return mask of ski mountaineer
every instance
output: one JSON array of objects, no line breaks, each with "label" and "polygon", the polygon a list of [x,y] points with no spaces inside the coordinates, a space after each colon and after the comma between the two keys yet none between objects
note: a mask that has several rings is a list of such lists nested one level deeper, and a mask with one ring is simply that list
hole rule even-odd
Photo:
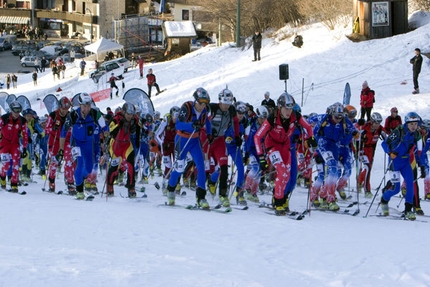
[{"label": "ski mountaineer", "polygon": [[29,145],[28,143],[27,149],[28,155],[22,159],[21,164],[21,173],[20,171],[21,181],[24,182],[31,183],[32,181],[31,177],[33,164],[34,152],[34,147],[36,146],[37,136],[43,133],[42,129],[38,122],[38,117],[36,112],[29,108],[22,111],[22,116],[26,119]]},{"label": "ski mountaineer", "polygon": [[176,106],[173,106],[167,115],[165,115],[164,119],[161,123],[155,134],[155,138],[159,144],[162,148],[163,160],[164,168],[165,166],[163,177],[163,193],[167,193],[167,186],[164,184],[168,178],[166,178],[170,175],[170,171],[172,167],[172,163],[174,160],[174,141],[176,133],[176,129],[175,125],[179,114],[180,108]]},{"label": "ski mountaineer", "polygon": [[[225,140],[228,154],[231,158],[236,167],[237,172],[236,187],[234,194],[237,200],[237,203],[241,205],[247,205],[243,192],[244,178],[244,166],[242,152],[242,146],[237,144],[236,140],[233,138],[234,134],[234,130],[232,124],[228,129],[225,134]],[[235,106],[239,123],[239,129],[241,139],[244,134],[245,128],[243,124],[246,120],[245,116],[246,108],[245,104],[242,102],[237,102]],[[215,183],[220,175],[220,171],[218,168],[211,176],[211,181]],[[231,184],[231,182],[228,183]]]},{"label": "ski mountaineer", "polygon": [[[70,109],[72,105],[70,101],[67,97],[62,97],[58,102],[58,109],[50,113],[47,122],[45,130],[46,135],[48,135],[48,170],[49,192],[55,192],[55,184],[56,174],[59,163],[55,156],[59,152],[60,144],[60,134],[63,126],[69,113],[69,109]],[[69,192],[74,190],[74,186]],[[69,184],[74,185],[71,181]]]},{"label": "ski mountaineer", "polygon": [[[383,190],[384,191],[380,202],[383,215],[388,216],[389,214],[389,208],[388,203],[392,196],[400,192],[400,175],[403,177],[406,183],[405,206],[405,218],[411,220],[415,220],[416,217],[412,210],[414,193],[414,177],[410,160],[411,160],[411,150],[416,146],[418,156],[421,156],[423,144],[421,135],[418,129],[421,119],[416,112],[409,112],[404,119],[404,124],[395,129],[389,137],[382,142],[382,147],[389,156],[389,162],[390,178]],[[425,169],[424,172],[425,177]]]},{"label": "ski mountaineer", "polygon": [[208,117],[208,105],[210,101],[209,93],[204,89],[200,87],[193,94],[194,101],[187,101],[182,106],[176,124],[175,151],[175,160],[167,187],[168,191],[168,205],[175,205],[175,188],[185,168],[187,154],[189,151],[195,163],[198,174],[196,194],[197,200],[197,204],[200,208],[209,209],[209,204],[205,198],[206,194],[205,184],[206,180],[204,157],[200,140],[200,130],[205,126],[207,132],[209,136],[211,135],[212,127]]},{"label": "ski mountaineer", "polygon": [[93,168],[95,158],[94,137],[94,133],[97,124],[102,130],[106,125],[104,119],[99,111],[91,107],[92,99],[90,95],[84,92],[81,92],[78,97],[79,107],[75,110],[71,111],[67,117],[60,134],[60,145],[59,150],[56,156],[57,161],[61,162],[64,155],[64,150],[67,132],[71,129],[71,135],[70,142],[73,159],[77,162],[74,174],[76,190],[76,196],[79,201],[85,199],[84,188],[84,180],[91,172]]},{"label": "ski mountaineer", "polygon": [[[111,162],[107,174],[107,182],[106,184],[107,196],[113,196],[114,194],[113,184],[115,179],[118,175],[120,169],[125,170],[127,175],[127,182],[125,186],[128,190],[128,197],[132,198],[136,198],[135,185],[135,160],[136,150],[134,147],[139,147],[140,133],[139,119],[135,114],[135,108],[133,104],[129,102],[125,102],[122,108],[122,113],[117,114],[112,120],[109,127],[111,138],[109,144],[109,151],[111,158]],[[134,146],[131,141],[135,133],[134,141],[136,141]]]},{"label": "ski mountaineer", "polygon": [[140,183],[144,184],[148,184],[149,165],[150,157],[149,159],[150,151],[149,143],[153,133],[153,127],[154,129],[153,120],[153,116],[149,113],[142,113],[140,119],[141,126],[139,148],[139,165],[142,170],[142,175]]},{"label": "ski mountaineer", "polygon": [[[430,179],[429,160],[427,154],[430,148],[430,138],[429,134],[430,130],[430,120],[428,119],[424,119],[421,126],[423,139],[424,146],[421,154],[421,158],[420,161],[424,167],[425,174],[424,183],[424,199],[426,200],[430,200]],[[421,168],[421,177],[423,172],[423,168]]]},{"label": "ski mountaineer", "polygon": [[[266,159],[267,157],[276,170],[276,175],[273,200],[276,215],[285,215],[288,207],[288,203],[285,191],[290,178],[291,166],[291,153],[290,148],[292,144],[290,140],[297,126],[303,127],[306,136],[304,140],[309,147],[316,147],[316,143],[311,126],[307,122],[300,113],[293,110],[295,103],[294,97],[284,91],[279,97],[277,101],[277,107],[271,115],[266,119],[257,132],[254,137],[255,144],[260,163],[260,167],[262,171],[266,170],[268,166]],[[262,140],[265,136],[263,149]],[[267,155],[263,154],[265,150]]]},{"label": "ski mountaineer", "polygon": [[212,134],[207,136],[209,145],[209,157],[214,164],[211,168],[211,172],[218,165],[220,172],[219,179],[213,181],[209,178],[208,183],[210,193],[215,197],[216,191],[216,186],[217,180],[219,180],[219,196],[220,204],[225,207],[229,207],[230,203],[228,195],[228,155],[226,143],[227,138],[226,133],[230,126],[233,126],[233,133],[230,139],[235,141],[236,146],[240,147],[243,141],[240,136],[239,123],[235,107],[232,105],[234,96],[230,90],[226,88],[219,93],[219,103],[210,103]]},{"label": "ski mountaineer", "polygon": [[396,107],[392,107],[390,111],[391,115],[386,118],[384,126],[385,131],[388,135],[391,134],[392,131],[400,125],[402,125],[402,121],[401,117],[398,114],[398,110]]},{"label": "ski mountaineer", "polygon": [[[335,190],[341,188],[346,184],[346,180],[342,177],[338,180],[338,164],[341,148],[352,140],[353,133],[355,129],[351,122],[345,117],[343,105],[339,103],[335,103],[327,109],[327,114],[317,115],[312,118],[316,123],[313,131],[318,143],[317,153],[315,160],[317,165],[318,175],[316,181],[312,184],[310,199],[313,206],[334,211],[338,211],[339,207],[336,202]],[[325,175],[325,166],[327,166],[327,178]],[[321,201],[317,200],[320,195]]]},{"label": "ski mountaineer", "polygon": [[[257,193],[259,189],[260,180],[262,175],[262,171],[259,164],[259,157],[257,153],[254,137],[258,130],[264,122],[268,117],[269,113],[268,109],[264,106],[258,106],[255,110],[257,116],[252,118],[248,127],[245,132],[246,137],[245,146],[245,154],[244,161],[248,166],[248,172],[245,179],[245,195],[246,199],[252,202],[259,202],[259,199]],[[262,144],[264,141],[264,137],[261,140]]]},{"label": "ski mountaineer", "polygon": [[359,172],[358,182],[359,186],[363,186],[365,191],[364,195],[367,198],[372,198],[373,196],[372,191],[371,193],[370,179],[377,143],[379,139],[382,135],[384,131],[383,127],[381,125],[383,119],[380,113],[374,112],[376,113],[372,113],[370,121],[361,126],[360,125],[360,130],[361,138],[359,139],[358,154],[358,159],[361,164],[361,169]]},{"label": "ski mountaineer", "polygon": [[375,100],[374,99],[374,91],[370,89],[370,88],[367,81],[363,81],[362,88],[360,96],[360,100],[361,112],[360,119],[364,119],[365,115],[366,116],[368,121],[370,120],[371,112],[372,111]]},{"label": "ski mountaineer", "polygon": [[[16,99],[9,104],[10,112],[7,113],[1,116],[0,121],[0,154],[1,158],[0,183],[2,189],[6,189],[6,176],[9,169],[12,165],[11,191],[9,191],[16,193],[18,192],[19,168],[21,158],[25,158],[28,154],[27,152],[28,138],[26,119],[20,115],[22,108],[21,104]],[[22,147],[20,147],[20,142],[22,139]]]}]

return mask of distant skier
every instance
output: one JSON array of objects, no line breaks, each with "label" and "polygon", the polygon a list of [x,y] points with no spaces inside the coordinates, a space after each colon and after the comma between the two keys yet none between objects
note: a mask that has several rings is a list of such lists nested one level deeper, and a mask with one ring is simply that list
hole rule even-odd
[{"label": "distant skier", "polygon": [[418,78],[420,71],[421,73],[421,68],[423,59],[421,55],[421,52],[419,48],[416,48],[415,51],[415,55],[410,61],[410,62],[413,66],[413,75],[414,91],[411,93],[416,94],[420,93],[419,92],[419,89]]}]

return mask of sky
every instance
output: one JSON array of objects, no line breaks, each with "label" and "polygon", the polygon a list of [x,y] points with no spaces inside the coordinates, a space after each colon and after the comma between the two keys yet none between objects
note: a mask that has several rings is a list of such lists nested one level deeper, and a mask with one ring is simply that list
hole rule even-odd
[{"label": "sky", "polygon": [[[19,189],[28,193],[23,196],[0,191],[0,286],[279,286],[428,286],[430,281],[427,265],[429,255],[428,240],[430,218],[423,216],[414,222],[375,217],[381,210],[377,208],[378,196],[365,219],[371,200],[359,195],[360,205],[348,208],[350,214],[360,208],[357,216],[342,214],[348,204],[356,199],[354,171],[349,186],[350,201],[340,202],[341,211],[337,213],[313,211],[301,221],[266,214],[269,210],[250,203],[247,211],[234,209],[230,214],[165,207],[166,198],[154,186],[155,182],[161,183],[162,178],[155,176],[146,187],[147,198],[129,199],[119,196],[127,194],[125,187],[115,186],[115,198],[97,197],[91,202],[83,202],[66,195],[55,195],[42,192],[44,181],[34,174],[35,183]],[[430,13],[416,13],[409,18],[418,28],[408,33],[388,38],[354,43],[344,37],[353,30],[350,26],[330,31],[320,23],[298,28],[287,27],[275,32],[263,33],[262,61],[253,62],[253,48],[235,48],[233,43],[225,43],[220,47],[209,45],[176,60],[160,63],[146,63],[145,70],[152,68],[164,93],[152,98],[155,109],[164,114],[173,106],[191,100],[196,87],[204,87],[209,93],[213,102],[217,102],[217,94],[227,85],[237,99],[258,106],[267,90],[275,101],[286,88],[302,106],[303,114],[323,113],[329,105],[342,100],[344,85],[349,82],[352,91],[351,104],[358,108],[361,85],[365,79],[376,93],[375,111],[387,117],[391,108],[396,106],[402,116],[411,111],[417,112],[423,119],[430,119],[430,60],[425,56],[419,80],[421,93],[413,96],[411,59],[417,46],[427,53],[430,36]],[[21,75],[16,95],[26,95],[39,115],[47,113],[37,99],[62,88],[61,95],[71,96],[80,92],[93,92],[108,87],[105,80],[96,85],[86,77],[77,77],[79,70],[70,63],[66,72],[66,79],[54,82],[49,70],[39,77],[39,86],[34,87],[29,75]],[[373,192],[384,180],[384,154],[378,145],[371,181]],[[301,212],[306,209],[307,190],[298,187],[291,196],[290,209]],[[130,88],[147,89],[145,79],[140,80],[138,70],[132,69],[124,75],[125,91]],[[121,97],[96,103],[102,111],[122,105]],[[300,49],[291,45],[293,38],[284,35],[292,30],[304,36],[304,45]],[[389,204],[392,215],[402,211],[404,202],[394,196]],[[185,189],[187,196],[175,200],[179,206],[195,203],[193,191]],[[278,78],[279,64],[288,64],[290,78],[286,83]],[[421,202],[424,212],[430,215],[430,202]],[[57,189],[65,188],[61,172],[57,181]],[[98,188],[102,190],[105,177],[104,173],[98,177]],[[260,195],[260,200],[270,202],[270,194]],[[219,201],[208,196],[209,203],[213,206]],[[419,180],[421,195],[424,186]]]}]

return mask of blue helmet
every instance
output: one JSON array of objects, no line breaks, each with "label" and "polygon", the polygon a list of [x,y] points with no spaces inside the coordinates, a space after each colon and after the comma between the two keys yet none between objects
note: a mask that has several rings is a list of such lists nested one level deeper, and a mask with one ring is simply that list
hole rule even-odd
[{"label": "blue helmet", "polygon": [[410,112],[406,114],[405,119],[405,123],[417,122],[419,123],[421,122],[421,118],[420,117],[417,113],[413,112]]}]

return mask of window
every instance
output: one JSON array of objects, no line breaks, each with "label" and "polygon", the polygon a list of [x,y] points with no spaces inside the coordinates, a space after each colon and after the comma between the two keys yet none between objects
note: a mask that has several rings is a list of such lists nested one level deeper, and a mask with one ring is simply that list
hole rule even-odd
[{"label": "window", "polygon": [[189,20],[189,10],[182,10],[182,20]]}]

